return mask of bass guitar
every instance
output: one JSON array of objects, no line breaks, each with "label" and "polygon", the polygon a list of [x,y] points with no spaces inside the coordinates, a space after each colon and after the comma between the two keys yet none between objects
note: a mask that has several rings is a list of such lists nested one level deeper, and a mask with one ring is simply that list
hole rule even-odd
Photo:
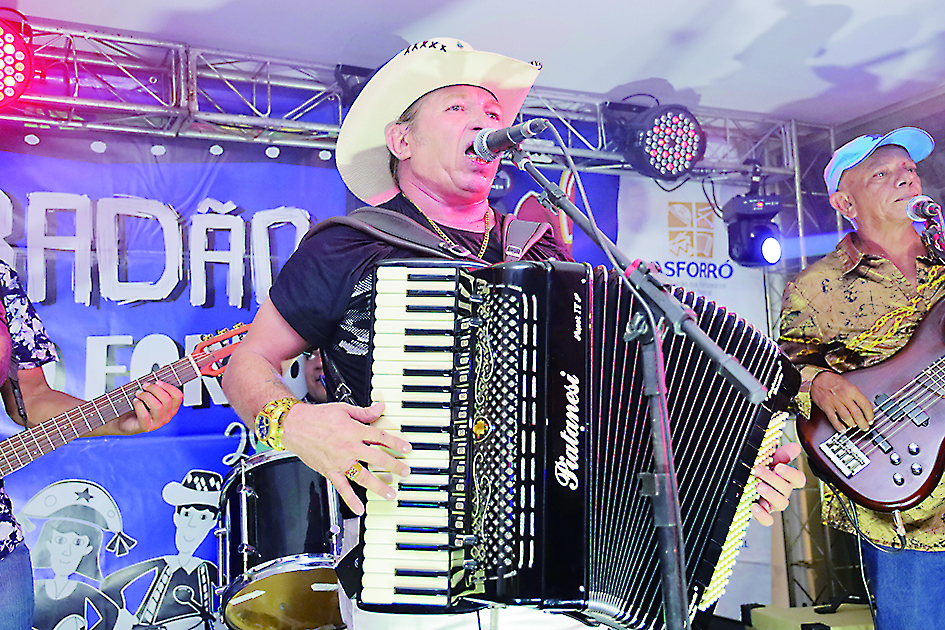
[{"label": "bass guitar", "polygon": [[149,384],[159,380],[178,387],[200,376],[218,376],[223,373],[228,358],[249,328],[249,324],[242,324],[201,341],[190,355],[124,385],[66,412],[16,434],[0,442],[0,479],[18,470],[39,457],[133,410],[132,404],[136,393]]},{"label": "bass guitar", "polygon": [[813,405],[810,419],[798,418],[798,434],[814,472],[856,502],[873,510],[888,512],[913,508],[930,494],[940,480],[945,462],[945,405],[942,400],[945,395],[945,299],[926,315],[907,344],[892,357],[871,367],[842,374],[873,402],[874,423],[867,432],[854,427],[838,434],[821,410]]}]

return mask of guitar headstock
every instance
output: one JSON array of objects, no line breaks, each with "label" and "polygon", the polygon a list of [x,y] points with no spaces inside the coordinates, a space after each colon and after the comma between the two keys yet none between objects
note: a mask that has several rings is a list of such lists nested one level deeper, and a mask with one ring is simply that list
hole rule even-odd
[{"label": "guitar headstock", "polygon": [[206,376],[220,376],[225,369],[230,355],[244,337],[250,328],[250,324],[238,324],[231,328],[219,331],[213,336],[207,335],[203,336],[203,340],[196,346],[192,355],[202,374]]}]

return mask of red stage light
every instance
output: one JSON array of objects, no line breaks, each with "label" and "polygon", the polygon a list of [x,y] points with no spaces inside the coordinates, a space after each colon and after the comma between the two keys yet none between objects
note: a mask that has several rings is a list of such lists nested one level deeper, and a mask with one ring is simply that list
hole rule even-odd
[{"label": "red stage light", "polygon": [[4,20],[0,20],[0,108],[9,105],[22,95],[26,89],[33,74],[32,57],[29,47],[16,26]]}]

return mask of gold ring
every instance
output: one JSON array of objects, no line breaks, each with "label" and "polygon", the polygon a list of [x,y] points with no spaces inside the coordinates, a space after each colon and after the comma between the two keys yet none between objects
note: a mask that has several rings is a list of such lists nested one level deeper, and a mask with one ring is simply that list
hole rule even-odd
[{"label": "gold ring", "polygon": [[352,481],[357,477],[363,468],[363,466],[360,462],[356,462],[344,473],[345,477]]}]

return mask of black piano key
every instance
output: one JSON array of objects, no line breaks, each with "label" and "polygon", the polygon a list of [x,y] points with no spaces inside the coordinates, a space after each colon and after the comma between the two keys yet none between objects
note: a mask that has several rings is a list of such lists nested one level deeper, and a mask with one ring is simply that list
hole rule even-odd
[{"label": "black piano key", "polygon": [[442,306],[430,305],[406,305],[406,312],[425,313],[450,313],[454,311],[454,307],[446,305]]},{"label": "black piano key", "polygon": [[445,475],[450,473],[449,468],[437,467],[421,467],[411,467],[411,474],[420,475]]},{"label": "black piano key", "polygon": [[453,336],[454,332],[452,328],[431,329],[413,328],[405,328],[405,336],[436,336],[440,335],[447,336]]},{"label": "black piano key", "polygon": [[394,587],[394,593],[400,595],[438,596],[447,595],[447,589],[419,588]]},{"label": "black piano key", "polygon": [[452,290],[436,289],[412,289],[408,288],[406,292],[406,297],[455,297],[456,293]]},{"label": "black piano key", "polygon": [[400,533],[418,533],[429,534],[446,533],[450,531],[449,527],[426,526],[410,525],[405,525],[401,524],[396,527],[396,531]]},{"label": "black piano key", "polygon": [[411,443],[413,450],[423,450],[427,451],[434,450],[444,450],[442,451],[450,450],[450,445],[447,443],[442,444],[438,443],[431,443],[420,442],[416,443]]},{"label": "black piano key", "polygon": [[436,345],[425,345],[421,346],[417,345],[404,345],[404,351],[410,353],[446,352],[452,352],[455,346],[452,344],[438,346]]},{"label": "black piano key", "polygon": [[455,282],[456,278],[455,272],[446,271],[442,272],[428,271],[423,272],[409,271],[407,274],[407,281],[426,282],[446,282],[452,284]]},{"label": "black piano key", "polygon": [[398,500],[398,507],[409,508],[433,508],[437,509],[442,508],[448,508],[447,501],[432,501],[410,500]]},{"label": "black piano key", "polygon": [[421,551],[438,552],[449,551],[454,548],[447,544],[432,544],[410,543],[396,543],[395,550],[402,551]]},{"label": "black piano key", "polygon": [[451,386],[447,385],[402,385],[402,392],[419,393],[449,393],[451,390]]},{"label": "black piano key", "polygon": [[435,426],[413,425],[402,425],[399,430],[404,433],[447,433],[451,430],[449,426]]},{"label": "black piano key", "polygon": [[403,376],[420,377],[449,377],[453,374],[452,370],[446,369],[439,370],[435,369],[428,369],[406,368],[403,371]]},{"label": "black piano key", "polygon": [[406,409],[450,409],[450,402],[426,401],[402,401],[401,408]]},{"label": "black piano key", "polygon": [[442,577],[448,577],[449,571],[431,570],[407,569],[395,569],[394,574],[395,576],[414,577],[425,577],[429,578]]},{"label": "black piano key", "polygon": [[427,492],[448,491],[450,486],[447,484],[420,484],[402,483],[398,485],[400,490],[423,491]]}]

